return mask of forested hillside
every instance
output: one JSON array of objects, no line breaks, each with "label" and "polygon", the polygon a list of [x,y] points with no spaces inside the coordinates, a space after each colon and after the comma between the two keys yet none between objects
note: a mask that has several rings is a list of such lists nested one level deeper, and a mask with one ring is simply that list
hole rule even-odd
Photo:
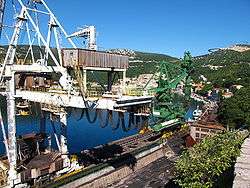
[{"label": "forested hillside", "polygon": [[239,52],[231,50],[219,50],[207,55],[196,57],[194,59],[195,65],[195,71],[193,76],[194,80],[198,81],[200,76],[202,75],[207,78],[209,82],[211,82],[214,86],[223,87],[229,87],[234,84],[240,84],[244,86],[249,85],[250,81],[250,50],[245,51],[243,52]]},{"label": "forested hillside", "polygon": [[152,53],[148,53],[135,51],[135,55],[134,57],[130,57],[129,66],[129,68],[127,72],[127,76],[130,77],[135,77],[140,75],[141,74],[149,74],[149,73],[153,74],[157,69],[160,61],[175,61],[179,59],[163,54]]},{"label": "forested hillside", "polygon": [[[234,94],[231,98],[222,98],[221,102],[219,106],[219,119],[223,124],[228,126],[232,128],[249,127],[250,129],[250,97],[249,93],[250,89],[250,50],[245,50],[240,52],[232,50],[230,48],[217,51],[207,55],[198,57],[195,58],[195,71],[193,77],[195,81],[205,81],[201,77],[202,74],[207,79],[206,84],[203,90],[209,90],[214,87],[220,88],[220,91],[223,92],[223,90],[228,90]],[[242,88],[239,90],[235,89],[234,85],[241,85]]]}]

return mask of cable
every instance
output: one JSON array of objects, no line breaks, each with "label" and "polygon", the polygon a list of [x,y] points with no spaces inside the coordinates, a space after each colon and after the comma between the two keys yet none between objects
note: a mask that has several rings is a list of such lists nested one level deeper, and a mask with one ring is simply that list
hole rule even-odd
[{"label": "cable", "polygon": [[86,109],[86,115],[88,122],[92,124],[96,122],[97,118],[97,109],[95,115],[92,121],[90,118],[90,117],[88,109],[86,107],[85,111]]},{"label": "cable", "polygon": [[87,97],[87,95],[84,90],[83,77],[82,73],[81,75],[81,70],[79,66],[79,64],[74,64],[74,73],[76,77],[78,85],[79,85],[80,93],[84,102],[85,107],[88,108],[94,108],[95,105],[92,104],[92,105],[89,104],[85,97]]},{"label": "cable", "polygon": [[133,118],[134,120],[134,114],[133,113],[129,113],[129,117],[128,126],[125,125],[125,121],[124,114],[121,119],[122,125],[122,130],[125,132],[127,132],[132,129],[132,124],[135,124],[131,122],[134,122]]},{"label": "cable", "polygon": [[140,116],[136,116],[136,127],[140,127],[138,126],[141,121],[141,117]]},{"label": "cable", "polygon": [[56,144],[57,144],[59,150],[61,150],[60,147],[60,145],[58,137],[56,133],[56,129],[54,123],[53,119],[52,121],[51,119],[51,123],[54,134],[56,140]]},{"label": "cable", "polygon": [[105,113],[101,110],[96,111],[98,112],[98,116],[100,121],[100,127],[103,128],[107,127],[109,122],[109,115],[110,111],[108,110],[106,110],[106,113],[105,124],[103,123],[104,121],[103,120],[102,113]]},{"label": "cable", "polygon": [[68,117],[71,117],[72,113],[72,108],[67,108],[67,111]]},{"label": "cable", "polygon": [[135,117],[134,114],[135,113],[129,113],[129,122],[130,120],[132,124],[135,125],[135,118],[133,117]]},{"label": "cable", "polygon": [[[75,107],[74,109],[74,113],[73,111],[74,117],[77,121],[80,121],[82,118],[84,114],[84,110],[83,108],[80,116],[78,119],[77,115],[79,111],[78,110],[77,111]],[[79,108],[79,110],[80,110],[80,109]]]},{"label": "cable", "polygon": [[84,111],[86,110],[82,109],[81,115],[79,119],[76,120],[79,121],[83,118],[84,114]]},{"label": "cable", "polygon": [[117,117],[117,122],[115,126],[113,120],[113,114],[112,117],[110,120],[112,121],[110,121],[111,123],[111,127],[113,131],[117,130],[120,126],[120,113],[121,113],[123,112],[118,112]]},{"label": "cable", "polygon": [[17,14],[17,10],[15,5],[14,0],[12,0],[12,3],[11,1],[14,12],[15,17]]}]

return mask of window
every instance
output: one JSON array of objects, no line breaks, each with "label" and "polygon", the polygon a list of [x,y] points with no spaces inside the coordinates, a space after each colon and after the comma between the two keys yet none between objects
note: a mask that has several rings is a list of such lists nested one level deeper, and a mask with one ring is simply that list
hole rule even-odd
[{"label": "window", "polygon": [[200,134],[198,133],[195,134],[197,139],[198,138],[200,137]]}]

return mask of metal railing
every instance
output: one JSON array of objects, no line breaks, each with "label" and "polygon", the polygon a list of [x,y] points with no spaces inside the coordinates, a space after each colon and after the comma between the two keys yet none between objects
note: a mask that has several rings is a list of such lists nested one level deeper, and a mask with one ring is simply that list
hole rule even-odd
[{"label": "metal railing", "polygon": [[153,96],[155,94],[155,90],[153,89],[135,88],[137,87],[129,87],[125,88],[125,95],[134,96],[144,96],[149,95]]},{"label": "metal railing", "polygon": [[[134,96],[154,96],[155,94],[155,89],[146,89],[138,87],[139,88],[133,87],[126,87],[124,92],[123,95]],[[59,87],[34,87],[25,89],[24,90],[40,92],[44,92],[59,93],[66,94],[67,92],[63,90]],[[88,97],[101,97],[104,93],[103,89],[98,87],[88,87],[86,93]],[[79,88],[75,87],[74,86],[74,91],[78,93],[79,92],[80,94],[80,92]],[[116,91],[112,91],[112,95],[118,95],[118,92]]]}]

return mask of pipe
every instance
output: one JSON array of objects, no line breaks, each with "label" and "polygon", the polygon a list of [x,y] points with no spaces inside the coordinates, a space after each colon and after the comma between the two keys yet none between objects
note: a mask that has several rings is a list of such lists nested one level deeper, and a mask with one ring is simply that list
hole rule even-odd
[{"label": "pipe", "polygon": [[8,138],[9,158],[9,162],[10,166],[9,171],[8,182],[9,186],[13,186],[14,185],[14,181],[18,179],[17,174],[16,167],[17,169],[17,151],[16,132],[16,123],[15,114],[16,116],[15,107],[15,83],[14,74],[13,74],[11,79],[8,84],[9,86],[9,91],[7,95],[7,107],[8,133]]},{"label": "pipe", "polygon": [[56,143],[59,150],[61,151],[61,149],[58,137],[56,133],[55,124],[54,126],[54,121],[51,120],[51,123],[54,134],[55,140],[56,138]]}]

